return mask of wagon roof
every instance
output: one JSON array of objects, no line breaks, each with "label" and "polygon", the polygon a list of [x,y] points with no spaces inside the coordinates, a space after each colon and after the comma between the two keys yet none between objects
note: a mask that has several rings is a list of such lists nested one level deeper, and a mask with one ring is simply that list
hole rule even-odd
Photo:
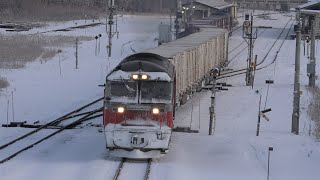
[{"label": "wagon roof", "polygon": [[168,58],[172,58],[178,54],[192,49],[197,47],[198,46],[218,37],[225,34],[227,30],[219,28],[202,28],[201,31],[182,38],[168,43],[152,49],[145,50],[145,52],[153,53]]}]

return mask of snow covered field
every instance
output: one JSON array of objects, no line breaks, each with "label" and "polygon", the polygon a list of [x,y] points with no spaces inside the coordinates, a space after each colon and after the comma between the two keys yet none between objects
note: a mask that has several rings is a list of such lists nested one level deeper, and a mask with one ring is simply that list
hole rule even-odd
[{"label": "snow covered field", "polygon": [[[295,40],[287,40],[278,55],[277,63],[257,72],[254,89],[245,86],[244,75],[229,78],[221,81],[234,85],[227,91],[217,93],[216,102],[217,123],[214,135],[208,136],[209,108],[211,92],[202,91],[177,110],[176,125],[189,125],[191,120],[192,129],[199,129],[200,133],[196,134],[174,133],[172,139],[169,153],[161,159],[154,161],[151,168],[150,179],[208,179],[230,180],[234,179],[253,180],[267,179],[267,163],[268,147],[273,147],[270,163],[270,180],[299,180],[303,179],[318,180],[320,175],[317,170],[320,165],[320,144],[313,137],[308,135],[310,121],[307,115],[307,107],[311,96],[306,89],[307,81],[306,69],[307,59],[301,52],[301,85],[303,93],[301,100],[300,136],[291,134],[291,119],[293,94],[294,60]],[[7,105],[7,100],[11,100],[11,92],[14,91],[15,120],[33,122],[38,120],[45,122],[53,119],[102,96],[103,88],[96,86],[103,83],[106,73],[127,55],[133,53],[129,45],[137,52],[150,47],[156,46],[157,26],[160,22],[169,20],[157,17],[125,16],[120,25],[120,40],[114,40],[113,57],[108,61],[106,57],[106,36],[104,26],[66,32],[60,32],[58,34],[76,36],[80,35],[95,36],[100,33],[105,37],[101,41],[101,51],[99,55],[95,55],[95,40],[82,42],[79,48],[79,69],[75,69],[74,47],[63,48],[61,56],[62,76],[59,72],[59,56],[55,56],[53,60],[43,64],[38,61],[28,64],[25,69],[13,70],[0,70],[1,75],[6,77],[11,86],[0,94],[0,123],[6,123]],[[64,179],[73,180],[93,180],[112,179],[120,161],[106,157],[104,136],[94,127],[66,131],[44,142],[4,164],[0,164],[0,179],[9,180],[31,179],[48,180]],[[264,56],[290,18],[282,15],[272,15],[273,20],[259,20],[255,24],[274,27],[265,31],[256,41],[254,54],[258,54],[258,62]],[[256,129],[258,114],[259,95],[255,91],[259,89],[262,93],[262,108],[264,106],[267,87],[265,79],[273,79],[275,83],[270,86],[269,95],[266,108],[273,108],[267,115],[270,119],[269,123],[261,118],[260,136],[256,137]],[[29,131],[29,129],[9,128],[0,128],[0,145]],[[119,179],[141,179],[140,169],[133,167],[121,175]],[[246,62],[247,54],[246,50],[230,64],[230,68],[236,69],[243,68]],[[230,40],[230,50],[243,41],[239,32],[234,34]],[[278,41],[262,66],[271,62],[281,41]],[[70,22],[65,24],[59,24],[59,28],[67,26],[75,22]],[[94,122],[101,123],[101,118],[97,118]],[[316,57],[320,57],[318,45]],[[0,157],[4,156],[4,152],[0,150]],[[55,29],[53,25],[45,28]],[[12,121],[11,108],[9,120]],[[128,41],[132,42],[122,47]],[[285,31],[289,29],[291,21]],[[51,35],[56,33],[47,33]]]}]

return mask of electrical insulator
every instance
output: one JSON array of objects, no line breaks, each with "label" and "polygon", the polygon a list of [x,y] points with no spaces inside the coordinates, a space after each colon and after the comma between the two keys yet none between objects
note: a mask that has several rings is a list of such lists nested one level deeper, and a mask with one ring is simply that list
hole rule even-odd
[{"label": "electrical insulator", "polygon": [[249,14],[245,14],[245,19],[246,21],[249,20]]}]

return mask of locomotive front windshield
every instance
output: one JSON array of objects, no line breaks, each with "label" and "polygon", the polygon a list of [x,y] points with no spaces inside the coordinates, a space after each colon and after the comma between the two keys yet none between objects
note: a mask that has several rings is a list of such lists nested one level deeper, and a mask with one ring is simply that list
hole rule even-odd
[{"label": "locomotive front windshield", "polygon": [[109,82],[107,87],[108,97],[112,98],[111,99],[111,101],[118,102],[133,102],[137,101],[137,82],[133,81],[132,82],[128,81],[111,81],[113,82]]},{"label": "locomotive front windshield", "polygon": [[120,81],[108,81],[106,89],[107,97],[109,97],[111,102],[117,102],[138,103],[171,103],[172,97],[172,83],[163,81],[140,81],[140,83],[137,81],[129,81],[124,80]]},{"label": "locomotive front windshield", "polygon": [[140,93],[141,99],[141,103],[171,103],[172,95],[172,86],[170,82],[154,81],[143,81],[141,84],[141,95]]}]

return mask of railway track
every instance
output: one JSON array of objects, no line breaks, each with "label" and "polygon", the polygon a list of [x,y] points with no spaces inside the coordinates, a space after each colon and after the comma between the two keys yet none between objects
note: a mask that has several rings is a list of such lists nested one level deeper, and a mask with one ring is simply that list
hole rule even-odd
[{"label": "railway track", "polygon": [[[120,163],[118,167],[114,176],[113,180],[118,180],[119,178],[120,177],[125,165],[123,164],[137,164],[133,162],[127,162],[129,161],[125,158],[123,158]],[[144,180],[148,180],[149,178],[150,173],[151,169],[152,159],[149,159],[145,160],[146,164],[146,168],[145,173],[143,177]]]},{"label": "railway track", "polygon": [[[19,146],[19,142],[20,142],[20,146],[26,138],[30,138],[39,134],[40,131],[47,128],[51,126],[55,126],[67,120],[70,121],[67,125],[61,126],[52,132],[43,136],[39,139],[28,145],[21,145],[23,146],[9,151],[8,155],[3,155],[3,153],[0,153],[0,164],[4,163],[15,157],[25,151],[34,147],[38,144],[42,142],[67,129],[71,129],[74,128],[84,122],[100,116],[103,115],[99,112],[102,112],[102,107],[89,111],[82,113],[78,113],[85,109],[101,101],[104,98],[100,98],[87,104],[75,110],[60,117],[33,130],[7,143],[0,146],[0,152],[2,152],[14,145]],[[73,118],[81,116],[83,116],[75,120],[72,120]],[[11,152],[14,151],[14,153]],[[15,149],[20,149],[18,150]]]},{"label": "railway track", "polygon": [[[239,52],[228,61],[227,64],[228,65],[238,56],[246,49],[247,49],[248,45],[246,45],[246,46],[242,48],[240,52]],[[229,54],[230,54],[236,49],[246,42],[245,40],[241,43],[228,53]],[[260,34],[258,34],[257,38],[263,34],[266,30],[265,28]]]},{"label": "railway track", "polygon": [[[261,13],[263,14],[257,14],[252,16],[254,17],[253,20],[254,22],[257,21],[261,20],[261,16],[271,15],[276,14],[282,14],[280,13]],[[237,27],[231,31],[229,32],[232,33],[240,29],[243,25],[241,25]],[[241,18],[244,16],[237,16],[237,18]]]},{"label": "railway track", "polygon": [[[246,46],[245,46],[234,56],[227,62],[227,66],[228,65],[238,56],[245,50],[246,50],[248,46],[246,43]],[[243,47],[240,45],[242,45],[247,41],[243,40],[242,42],[235,47],[230,51],[228,52],[228,56],[229,55],[233,52],[240,47]],[[258,33],[257,38],[258,39],[267,29],[263,29],[262,32]],[[258,20],[260,20],[259,18]]]},{"label": "railway track", "polygon": [[[254,17],[257,16],[261,16],[275,14],[283,14],[280,12],[271,12],[267,13],[257,14],[253,15]],[[237,18],[241,18],[245,16],[243,16],[237,16]]]},{"label": "railway track", "polygon": [[[267,58],[269,55],[271,51],[274,47],[275,45],[278,41],[286,28],[288,24],[291,20],[289,20],[284,27],[277,38],[274,42],[273,44],[267,52],[264,57],[257,65],[258,68],[255,70],[260,70],[265,68],[269,66],[275,62],[277,58],[277,56],[284,43],[288,37],[289,34],[292,28],[293,24],[293,22],[292,22],[290,27],[285,37],[278,48],[278,49],[274,58],[270,63],[266,65],[261,67],[262,63],[264,63]],[[246,72],[246,68],[243,68],[241,69],[228,72],[222,73],[220,77],[216,78],[218,79],[222,79],[239,75],[247,73]]]},{"label": "railway track", "polygon": [[71,26],[63,28],[50,30],[46,31],[39,32],[35,33],[31,33],[30,35],[36,35],[48,33],[53,32],[66,32],[71,31],[77,29],[83,29],[97,26],[104,25],[104,23],[98,22],[96,23],[92,23],[81,25]]},{"label": "railway track", "polygon": [[[242,30],[240,29],[244,26],[242,25],[239,26],[229,32],[229,34],[232,34],[238,30]],[[255,22],[260,20],[260,18],[258,17],[256,17],[252,20]]]},{"label": "railway track", "polygon": [[[283,33],[285,29],[290,21],[290,19],[286,24],[282,29],[282,30],[277,38],[274,42],[271,47],[262,60],[262,61],[257,64],[257,66],[263,63],[272,49],[273,49],[274,46],[277,42]],[[231,74],[237,72],[242,71],[247,69],[245,68],[241,68],[243,69],[236,70],[229,72],[222,73],[221,75]],[[245,48],[232,59],[227,63],[227,65],[237,56],[242,52],[244,52],[242,51],[248,47],[246,46]],[[289,32],[291,28],[290,28],[288,32],[289,34]],[[287,39],[288,34],[286,37]]]},{"label": "railway track", "polygon": [[[264,13],[266,14],[262,14],[252,15],[257,17],[254,17],[253,21],[256,22],[260,20],[261,20],[260,16],[265,15],[278,14],[282,14],[280,13]],[[248,45],[247,45],[243,48],[242,48],[240,52],[239,52],[228,61],[227,64],[228,65],[239,55],[246,49],[247,49]],[[240,47],[241,47],[241,45],[245,43],[245,40],[242,41],[242,42],[235,47],[230,51],[228,52],[228,56],[229,55],[233,52]],[[236,31],[240,29],[243,25],[240,26],[230,32],[231,33]],[[260,34],[258,34],[257,38],[263,34],[266,30],[265,28]]]}]

